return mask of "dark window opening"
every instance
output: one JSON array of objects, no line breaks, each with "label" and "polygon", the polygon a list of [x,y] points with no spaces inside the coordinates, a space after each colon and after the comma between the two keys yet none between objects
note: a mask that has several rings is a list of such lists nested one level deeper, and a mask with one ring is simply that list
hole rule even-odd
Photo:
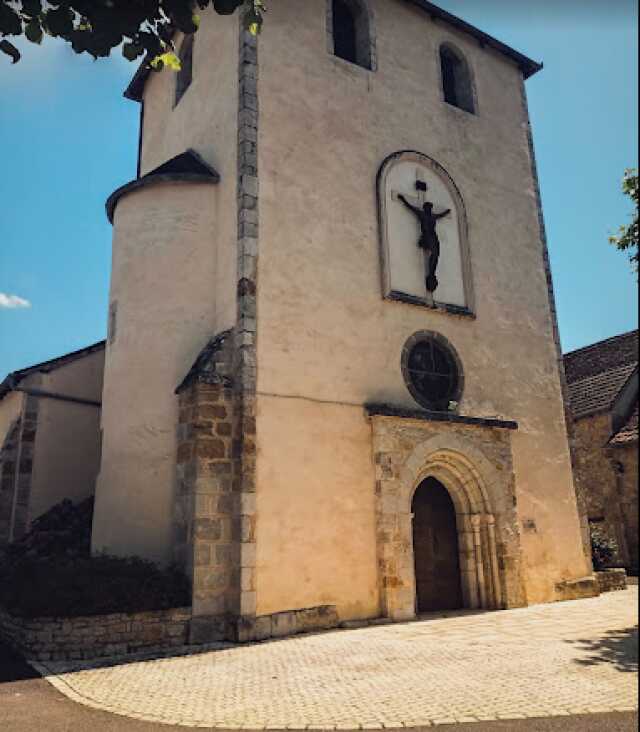
[{"label": "dark window opening", "polygon": [[471,113],[474,113],[474,105],[472,88],[469,69],[466,62],[451,49],[445,46],[440,49],[440,55],[443,91],[445,102]]},{"label": "dark window opening", "polygon": [[345,60],[369,69],[371,68],[371,54],[368,15],[365,9],[359,4],[358,0],[332,0],[332,24],[334,55]]},{"label": "dark window opening", "polygon": [[436,411],[447,411],[451,402],[457,400],[459,388],[459,373],[455,358],[448,350],[432,339],[425,339],[417,343],[411,348],[407,362],[407,373],[415,395],[426,408]]},{"label": "dark window opening", "polygon": [[193,35],[186,35],[181,46],[179,55],[181,67],[177,73],[175,93],[175,105],[177,105],[192,82],[193,70],[193,43],[194,39]]}]

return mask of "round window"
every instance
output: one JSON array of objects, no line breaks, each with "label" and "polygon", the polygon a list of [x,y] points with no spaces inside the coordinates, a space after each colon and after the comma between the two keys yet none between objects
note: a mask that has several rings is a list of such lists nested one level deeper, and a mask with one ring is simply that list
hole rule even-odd
[{"label": "round window", "polygon": [[403,353],[403,371],[408,389],[417,402],[427,409],[437,411],[448,411],[451,407],[451,403],[459,400],[461,393],[461,371],[457,355],[441,335],[427,333],[414,335],[405,346]]}]

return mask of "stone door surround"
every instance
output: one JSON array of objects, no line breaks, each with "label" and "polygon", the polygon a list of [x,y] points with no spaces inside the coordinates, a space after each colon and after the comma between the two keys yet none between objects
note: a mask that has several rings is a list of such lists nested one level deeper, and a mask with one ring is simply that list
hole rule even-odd
[{"label": "stone door surround", "polygon": [[[456,513],[463,606],[469,608],[498,609],[522,604],[519,574],[520,543],[515,507],[514,480],[509,436],[506,429],[433,422],[422,419],[370,414],[376,474],[377,551],[379,584],[382,614],[397,621],[416,617],[416,598],[411,505],[414,491],[428,477],[437,478],[449,491]],[[489,458],[480,447],[485,441]],[[503,434],[496,438],[496,429]]]}]

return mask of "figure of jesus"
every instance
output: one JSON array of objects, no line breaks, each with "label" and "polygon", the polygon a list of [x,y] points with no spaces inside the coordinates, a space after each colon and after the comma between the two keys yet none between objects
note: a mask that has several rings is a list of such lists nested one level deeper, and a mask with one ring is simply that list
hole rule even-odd
[{"label": "figure of jesus", "polygon": [[450,213],[450,208],[439,214],[433,214],[433,203],[425,202],[422,208],[412,205],[401,193],[398,198],[419,220],[421,231],[418,246],[425,251],[426,287],[427,292],[431,293],[435,291],[438,285],[436,271],[440,255],[440,244],[436,229],[437,221]]}]

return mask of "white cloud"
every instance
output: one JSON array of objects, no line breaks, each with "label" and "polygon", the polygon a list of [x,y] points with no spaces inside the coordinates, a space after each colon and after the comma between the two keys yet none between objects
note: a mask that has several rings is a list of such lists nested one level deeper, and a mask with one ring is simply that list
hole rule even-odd
[{"label": "white cloud", "polygon": [[19,308],[27,308],[31,307],[31,303],[27,300],[16,295],[11,294],[7,294],[0,292],[0,308],[14,309]]}]

